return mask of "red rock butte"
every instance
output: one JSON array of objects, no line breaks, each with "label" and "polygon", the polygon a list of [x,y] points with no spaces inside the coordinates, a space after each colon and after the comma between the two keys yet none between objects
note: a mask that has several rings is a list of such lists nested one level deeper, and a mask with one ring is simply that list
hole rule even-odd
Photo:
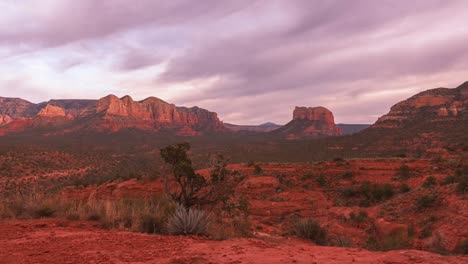
[{"label": "red rock butte", "polygon": [[281,128],[274,131],[281,134],[288,139],[292,139],[307,138],[325,136],[338,136],[343,134],[342,129],[335,126],[334,117],[332,112],[326,108],[321,106],[317,107],[298,107],[296,106],[293,112],[293,120]]}]

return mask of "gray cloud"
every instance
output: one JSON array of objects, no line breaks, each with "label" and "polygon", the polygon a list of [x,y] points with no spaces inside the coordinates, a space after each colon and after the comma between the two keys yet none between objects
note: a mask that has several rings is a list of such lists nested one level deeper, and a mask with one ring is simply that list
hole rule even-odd
[{"label": "gray cloud", "polygon": [[[371,122],[379,115],[384,114],[391,105],[420,89],[463,82],[460,72],[466,72],[468,65],[468,30],[463,23],[468,5],[466,1],[416,0],[409,2],[384,0],[326,1],[297,0],[219,1],[212,0],[200,1],[178,0],[170,1],[83,0],[79,1],[58,1],[43,12],[32,15],[30,19],[35,27],[18,25],[17,30],[7,30],[12,23],[0,23],[0,46],[7,50],[43,50],[53,47],[63,49],[58,71],[88,64],[101,67],[109,66],[109,74],[119,80],[134,97],[164,90],[172,85],[185,85],[193,88],[163,99],[188,106],[197,105],[219,113],[221,118],[229,122],[260,123],[264,121],[287,122],[295,105],[313,106],[322,105],[331,108],[340,122]],[[139,79],[152,74],[133,74],[135,70],[151,70],[150,66],[164,63],[166,67],[164,72],[153,79]],[[90,41],[85,51],[80,51],[79,44]],[[382,97],[378,92],[388,92]],[[39,5],[44,1],[32,1]]]}]

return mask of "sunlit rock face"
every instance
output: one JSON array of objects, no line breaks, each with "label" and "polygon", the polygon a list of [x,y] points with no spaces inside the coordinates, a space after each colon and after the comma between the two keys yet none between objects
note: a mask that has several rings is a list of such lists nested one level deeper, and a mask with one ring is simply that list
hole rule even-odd
[{"label": "sunlit rock face", "polygon": [[318,106],[320,107],[296,107],[293,112],[293,120],[284,126],[273,132],[281,134],[288,139],[295,139],[316,137],[329,136],[337,136],[342,135],[342,130],[335,125],[333,113],[325,107]]},{"label": "sunlit rock face", "polygon": [[51,118],[56,117],[66,117],[66,115],[65,110],[59,107],[52,105],[48,104],[38,112],[37,116],[43,117],[47,117]]},{"label": "sunlit rock face", "polygon": [[21,99],[9,98],[0,98],[0,126],[2,126],[2,134],[18,132],[39,127],[43,129],[52,128],[57,132],[63,127],[67,132],[82,131],[114,132],[126,128],[132,128],[150,131],[159,131],[164,130],[178,135],[191,136],[214,132],[225,131],[223,124],[218,118],[217,114],[197,107],[188,108],[175,106],[155,97],[150,97],[141,101],[134,101],[129,95],[119,98],[114,95],[109,95],[98,100],[52,100],[38,104],[34,104]]},{"label": "sunlit rock face", "polygon": [[466,106],[468,102],[468,83],[464,83],[464,84],[454,89],[440,88],[424,91],[404,101],[398,103],[391,107],[391,109],[389,113],[379,118],[377,122],[371,127],[378,128],[397,128],[409,123],[426,120],[434,122],[451,120],[455,121],[458,120],[460,115],[466,115]]},{"label": "sunlit rock face", "polygon": [[223,123],[218,119],[217,114],[197,107],[188,108],[175,106],[155,97],[151,97],[141,101],[135,101],[129,96],[119,98],[113,95],[109,95],[99,100],[97,104],[96,111],[97,114],[102,113],[104,119],[110,121],[114,120],[119,123],[113,130],[125,127],[149,128],[148,129],[174,128],[178,130],[177,133],[181,135],[195,135],[203,132],[212,131],[219,131],[224,130]]}]

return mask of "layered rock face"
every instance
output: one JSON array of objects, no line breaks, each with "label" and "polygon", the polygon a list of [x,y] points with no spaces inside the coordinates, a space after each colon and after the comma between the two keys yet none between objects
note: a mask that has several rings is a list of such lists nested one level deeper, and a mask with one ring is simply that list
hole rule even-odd
[{"label": "layered rock face", "polygon": [[468,82],[454,89],[440,88],[424,91],[406,100],[392,106],[389,113],[379,118],[377,122],[371,127],[376,128],[397,128],[413,124],[416,122],[425,122],[456,121],[462,118],[466,117],[466,107],[468,103]]},{"label": "layered rock face", "polygon": [[321,106],[319,107],[295,107],[293,114],[293,120],[284,126],[274,131],[285,136],[289,139],[308,138],[312,137],[331,136],[337,136],[342,135],[342,130],[335,125],[333,113],[326,108]]},{"label": "layered rock face", "polygon": [[66,115],[65,110],[59,107],[48,104],[38,112],[37,116],[44,117],[54,118],[55,117],[66,117]]},{"label": "layered rock face", "polygon": [[129,95],[121,98],[110,95],[98,100],[51,100],[44,103],[34,104],[21,99],[0,98],[0,125],[4,134],[38,126],[44,127],[44,125],[54,127],[67,126],[67,131],[90,130],[106,132],[116,131],[126,128],[134,128],[151,131],[170,130],[180,135],[197,135],[205,133],[224,130],[223,123],[218,119],[217,114],[197,107],[188,108],[175,106],[157,98],[151,97],[141,101],[134,101]]},{"label": "layered rock face", "polygon": [[6,115],[10,117],[11,119],[15,119],[21,117],[29,117],[35,114],[38,110],[36,105],[25,100],[17,98],[10,98],[0,97],[0,115]]},{"label": "layered rock face", "polygon": [[99,100],[96,109],[96,113],[103,113],[104,119],[112,123],[118,123],[118,126],[122,127],[152,128],[157,130],[162,129],[169,128],[177,129],[178,134],[183,135],[195,135],[205,131],[220,131],[224,129],[222,122],[218,119],[217,114],[197,107],[188,108],[175,106],[155,97],[151,97],[139,102],[134,101],[130,96],[126,96],[120,99],[112,94]]}]

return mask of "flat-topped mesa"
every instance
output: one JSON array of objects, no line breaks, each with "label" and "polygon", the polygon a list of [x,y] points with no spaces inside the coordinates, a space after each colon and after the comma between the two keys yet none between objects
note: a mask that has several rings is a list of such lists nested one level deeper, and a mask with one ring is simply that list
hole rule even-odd
[{"label": "flat-topped mesa", "polygon": [[280,134],[288,139],[310,138],[328,136],[337,136],[342,135],[342,129],[335,126],[333,113],[325,107],[298,107],[296,106],[293,113],[293,120],[284,126],[274,131],[275,134]]},{"label": "flat-topped mesa", "polygon": [[335,124],[334,119],[333,113],[329,110],[326,108],[321,106],[317,107],[298,107],[296,106],[293,113],[293,120],[300,120],[319,121],[328,124],[333,125]]},{"label": "flat-topped mesa", "polygon": [[54,118],[55,117],[66,117],[66,115],[65,110],[59,107],[53,105],[47,104],[45,107],[40,110],[37,114],[37,116],[42,117]]}]

